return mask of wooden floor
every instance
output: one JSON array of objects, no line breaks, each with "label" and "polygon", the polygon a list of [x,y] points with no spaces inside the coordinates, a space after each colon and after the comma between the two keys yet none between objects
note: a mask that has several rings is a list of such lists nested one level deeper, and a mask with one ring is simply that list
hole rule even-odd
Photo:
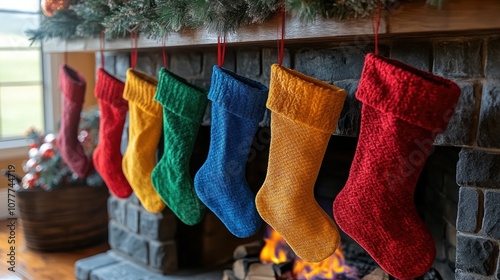
[{"label": "wooden floor", "polygon": [[19,221],[17,221],[16,236],[15,240],[16,244],[15,256],[16,255],[15,273],[8,270],[9,265],[7,262],[11,244],[8,244],[9,230],[7,221],[0,221],[0,280],[12,280],[22,279],[31,280],[64,280],[75,279],[74,274],[74,265],[75,261],[84,258],[109,250],[109,245],[105,243],[92,247],[75,251],[59,253],[44,253],[31,250],[25,247],[21,228],[19,228]]}]

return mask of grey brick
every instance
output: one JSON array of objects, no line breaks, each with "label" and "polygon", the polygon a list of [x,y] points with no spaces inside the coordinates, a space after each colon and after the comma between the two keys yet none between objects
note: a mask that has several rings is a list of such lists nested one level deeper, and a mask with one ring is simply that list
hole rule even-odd
[{"label": "grey brick", "polygon": [[482,42],[479,40],[473,40],[469,41],[456,41],[440,42],[435,46],[434,57],[434,66],[433,73],[453,78],[480,77],[481,76],[482,64]]},{"label": "grey brick", "polygon": [[[262,51],[262,66],[263,78],[266,83],[268,83],[270,79],[271,69],[271,65],[273,64],[277,64],[278,62],[278,52],[276,48],[263,48]],[[289,68],[292,68],[291,59],[291,55],[289,50],[285,49],[282,66]]]},{"label": "grey brick", "polygon": [[154,65],[155,60],[151,59],[151,54],[147,52],[145,53],[139,53],[138,56],[135,69],[142,72],[147,74],[153,77],[157,77],[158,73],[156,71],[156,65]]},{"label": "grey brick", "polygon": [[486,76],[489,78],[500,78],[500,62],[499,64],[500,58],[500,37],[491,37],[493,38],[489,38],[488,43],[487,57],[486,64]]},{"label": "grey brick", "polygon": [[[492,280],[492,278],[475,274],[466,273],[462,271],[456,270],[455,280]],[[446,279],[448,278],[443,278]]]},{"label": "grey brick", "polygon": [[337,135],[353,136],[357,136],[359,133],[361,114],[361,103],[355,97],[355,93],[357,89],[358,85],[358,80],[344,80],[342,81],[338,81],[334,83],[337,86],[344,89],[348,92],[338,123],[335,133]]},{"label": "grey brick", "polygon": [[149,252],[150,266],[154,268],[159,269],[166,273],[170,273],[176,271],[178,267],[177,254],[177,246],[175,241],[162,242],[154,241],[149,241]]},{"label": "grey brick", "polygon": [[497,245],[491,241],[477,236],[467,236],[459,234],[457,237],[457,254],[456,265],[457,269],[463,270],[465,272],[474,273],[486,276],[493,274],[498,250]]},{"label": "grey brick", "polygon": [[427,72],[431,71],[431,53],[432,47],[430,43],[426,42],[406,42],[404,43],[394,43],[391,49],[391,58],[398,60],[404,63],[419,69]]},{"label": "grey brick", "polygon": [[120,244],[125,238],[127,234],[127,230],[123,227],[118,225],[117,223],[112,220],[111,220],[108,225],[108,240],[109,244],[112,249],[119,249]]},{"label": "grey brick", "polygon": [[459,155],[460,159],[457,165],[457,183],[460,185],[465,186],[469,185],[488,188],[500,188],[500,154],[493,154],[470,149],[462,149]]},{"label": "grey brick", "polygon": [[130,67],[130,54],[128,53],[121,53],[116,55],[116,65],[115,63],[116,76],[123,80],[127,79],[126,78],[126,72]]},{"label": "grey brick", "polygon": [[468,232],[478,232],[480,228],[479,220],[482,218],[478,216],[481,214],[480,207],[480,190],[475,188],[462,187],[460,189],[458,209],[457,226],[457,231]]},{"label": "grey brick", "polygon": [[109,241],[111,248],[112,248],[126,254],[131,257],[137,262],[147,265],[149,260],[148,245],[146,241],[140,236],[129,231],[125,228],[117,224],[110,220],[109,227]]},{"label": "grey brick", "polygon": [[[104,68],[108,73],[112,75],[116,75],[115,65],[116,63],[116,57],[114,53],[110,53],[104,52]],[[101,62],[101,55],[100,51],[95,53],[96,64],[96,68],[98,68],[102,67]]]},{"label": "grey brick", "polygon": [[242,49],[236,51],[236,73],[243,76],[251,79],[255,79],[261,77],[261,53],[259,49]]},{"label": "grey brick", "polygon": [[177,227],[177,222],[176,218],[173,213],[166,211],[156,214],[150,213],[144,210],[140,212],[140,234],[145,237],[153,240],[164,241],[172,240],[175,235]]},{"label": "grey brick", "polygon": [[139,207],[133,204],[129,203],[127,203],[126,217],[125,222],[125,226],[132,232],[137,233],[139,230]]},{"label": "grey brick", "polygon": [[[203,80],[209,81],[211,80],[212,72],[214,66],[217,65],[217,53],[215,52],[206,52],[204,53],[203,54],[203,72],[200,78],[205,79]],[[226,50],[225,58],[224,61],[223,68],[232,71],[236,71],[236,57],[233,51]]]},{"label": "grey brick", "polygon": [[140,201],[135,193],[136,192],[132,192],[132,193],[128,198],[128,202],[133,204],[136,205],[140,206],[141,205]]},{"label": "grey brick", "polygon": [[108,213],[111,219],[121,224],[125,224],[125,218],[126,214],[125,205],[125,200],[121,199],[118,198],[112,195],[110,195],[108,199],[108,204],[107,202],[108,208]]},{"label": "grey brick", "polygon": [[191,77],[195,77],[201,74],[202,68],[202,57],[203,59],[202,53],[198,52],[194,52],[188,53],[178,52],[170,56],[170,62],[169,67],[172,72],[180,76],[187,78]]},{"label": "grey brick", "polygon": [[474,84],[470,83],[462,83],[458,85],[461,87],[461,94],[454,113],[451,118],[447,127],[447,129],[436,137],[434,144],[439,145],[471,145],[473,140],[473,135],[477,132],[473,131],[475,124],[475,113],[474,111],[479,101],[479,97],[477,97],[474,91]]},{"label": "grey brick", "polygon": [[98,269],[91,273],[91,280],[143,280],[147,277],[155,274],[144,269],[132,264],[129,262],[122,262],[117,264]]},{"label": "grey brick", "polygon": [[354,79],[358,79],[360,78],[364,63],[364,58],[368,50],[366,49],[361,49],[354,46],[350,47],[345,47],[326,49],[310,49],[308,48],[299,50],[295,55],[296,69],[304,74],[324,81],[331,82],[339,80]]},{"label": "grey brick", "polygon": [[500,148],[500,82],[489,82],[484,85],[483,90],[480,113],[477,144],[482,147],[495,148]]},{"label": "grey brick", "polygon": [[121,261],[117,259],[106,253],[103,253],[86,258],[75,261],[75,276],[77,280],[86,280],[90,279],[91,272],[99,268],[111,265]]},{"label": "grey brick", "polygon": [[[159,73],[159,70],[164,67],[163,56],[161,52],[161,50],[156,57],[155,55],[155,57],[156,73]],[[170,58],[171,54],[168,49],[167,51],[166,49],[166,69],[171,70],[169,64],[170,66]]]},{"label": "grey brick", "polygon": [[484,195],[484,211],[483,232],[489,236],[496,239],[500,239],[500,190],[485,190]]}]

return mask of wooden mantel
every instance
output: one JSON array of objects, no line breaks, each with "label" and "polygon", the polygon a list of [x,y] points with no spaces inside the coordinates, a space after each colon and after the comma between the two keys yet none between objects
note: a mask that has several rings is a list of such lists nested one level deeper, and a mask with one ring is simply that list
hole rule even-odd
[{"label": "wooden mantel", "polygon": [[[441,9],[425,6],[425,0],[405,1],[398,9],[382,15],[379,32],[381,36],[424,35],[432,32],[442,34],[452,32],[473,32],[480,31],[500,33],[500,0],[446,0],[444,5]],[[295,18],[288,18],[286,22],[286,42],[309,42],[326,41],[349,37],[357,37],[358,41],[373,35],[372,19],[357,19],[341,21],[319,19],[313,23],[304,24]],[[275,41],[277,37],[277,17],[261,24],[242,27],[237,33],[227,37],[228,43],[235,44],[254,44]],[[172,47],[212,45],[217,42],[217,36],[204,30],[187,30],[182,32],[170,34],[167,40],[167,46]],[[78,39],[69,41],[51,40],[44,42],[44,52],[49,53],[66,52],[94,52],[99,50],[99,39],[93,38],[91,39]],[[125,50],[130,49],[130,41],[126,39],[121,39],[106,43],[105,50]],[[139,38],[139,48],[152,48],[161,47],[161,42],[157,40]]]}]

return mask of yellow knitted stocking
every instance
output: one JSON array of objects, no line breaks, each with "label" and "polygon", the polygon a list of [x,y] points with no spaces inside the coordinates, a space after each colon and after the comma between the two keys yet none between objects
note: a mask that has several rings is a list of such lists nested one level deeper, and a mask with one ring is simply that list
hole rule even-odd
[{"label": "yellow knitted stocking", "polygon": [[269,98],[266,105],[271,111],[271,140],[269,160],[267,175],[264,183],[256,197],[257,210],[264,220],[279,233],[280,233],[296,254],[305,261],[314,262],[319,262],[332,255],[339,246],[340,238],[337,228],[331,218],[323,211],[315,200],[313,191],[317,176],[331,135],[335,130],[346,95],[345,90],[339,88],[289,69],[272,64]]},{"label": "yellow knitted stocking", "polygon": [[153,187],[151,179],[151,173],[156,164],[156,153],[163,127],[162,124],[162,105],[154,100],[157,84],[157,80],[145,74],[133,69],[128,69],[123,98],[129,101],[129,142],[122,161],[122,166],[124,174],[142,204],[147,211],[155,213],[161,212],[165,207],[164,203]]}]

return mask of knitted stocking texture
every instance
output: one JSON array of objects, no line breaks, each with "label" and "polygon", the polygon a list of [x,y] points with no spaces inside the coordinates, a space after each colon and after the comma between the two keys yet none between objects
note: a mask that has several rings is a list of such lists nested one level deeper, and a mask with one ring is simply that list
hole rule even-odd
[{"label": "knitted stocking texture", "polygon": [[253,139],[258,127],[259,122],[263,119],[268,88],[261,84],[226,70],[214,65],[210,90],[208,96],[212,103],[211,137],[208,158],[195,176],[195,186],[196,192],[205,205],[214,212],[234,236],[243,238],[251,236],[259,230],[261,223],[261,219],[255,207],[254,195],[247,184],[245,177],[245,169]]},{"label": "knitted stocking texture", "polygon": [[159,144],[162,131],[162,106],[154,100],[157,84],[157,80],[143,73],[132,69],[128,69],[127,74],[123,98],[129,102],[129,142],[122,161],[122,166],[124,174],[142,204],[147,211],[155,213],[161,212],[165,207],[164,203],[153,187],[151,179],[151,173],[156,164],[156,152]]},{"label": "knitted stocking texture", "polygon": [[188,225],[194,225],[201,221],[205,212],[205,205],[199,200],[194,189],[193,180],[189,172],[189,162],[200,124],[204,114],[208,100],[206,91],[195,87],[185,80],[162,68],[159,73],[159,82],[155,98],[163,107],[164,154],[153,170],[152,175],[153,186],[166,204],[181,221]]},{"label": "knitted stocking texture", "polygon": [[427,158],[436,134],[444,131],[457,103],[460,93],[459,87],[453,82],[416,69],[394,60],[369,54],[365,58],[365,64],[356,97],[363,103],[361,129],[357,148],[346,186],[335,199],[333,207],[334,216],[340,228],[360,244],[386,272],[399,279],[410,279],[423,275],[431,266],[435,257],[435,249],[433,239],[418,215],[413,200],[414,191],[418,177]]},{"label": "knitted stocking texture", "polygon": [[120,153],[121,137],[125,121],[126,112],[128,111],[128,102],[123,97],[124,83],[107,73],[103,68],[98,68],[97,81],[94,93],[98,100],[100,111],[99,142],[93,154],[93,159],[95,167],[108,187],[112,194],[120,198],[125,198],[131,195],[132,190],[122,171],[122,154]]},{"label": "knitted stocking texture", "polygon": [[264,220],[275,230],[280,233],[296,254],[301,258],[310,262],[319,262],[333,254],[338,247],[340,242],[339,234],[333,221],[320,207],[314,197],[314,185],[331,135],[335,130],[346,96],[345,90],[339,88],[289,69],[272,64],[269,99],[266,106],[271,110],[271,139],[268,170],[265,181],[255,198],[258,211]]},{"label": "knitted stocking texture", "polygon": [[74,69],[67,65],[63,65],[60,69],[59,78],[59,84],[62,95],[62,111],[61,126],[56,140],[56,144],[61,156],[70,169],[77,175],[82,178],[86,177],[93,168],[92,160],[91,156],[87,156],[81,144],[78,139],[78,129],[80,118],[85,96],[86,82],[83,76]]}]

